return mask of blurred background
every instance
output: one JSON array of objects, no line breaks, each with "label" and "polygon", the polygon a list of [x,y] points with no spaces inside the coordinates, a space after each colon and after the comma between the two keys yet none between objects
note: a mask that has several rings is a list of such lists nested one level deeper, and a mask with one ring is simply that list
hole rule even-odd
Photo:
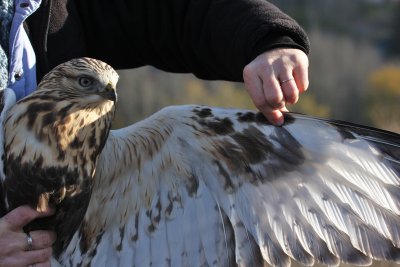
[{"label": "blurred background", "polygon": [[[327,118],[339,119],[381,128],[399,133],[400,129],[400,0],[270,0],[279,8],[294,18],[305,28],[311,41],[310,68],[310,86],[308,91],[302,95],[298,104],[291,106],[290,110]],[[168,105],[193,103],[229,107],[254,108],[242,84],[216,81],[202,81],[189,74],[172,74],[163,72],[151,67],[120,71],[121,78],[119,86],[119,102],[114,127],[118,128],[135,122]]]},{"label": "blurred background", "polygon": [[[308,91],[302,95],[298,104],[289,108],[294,111],[322,117],[338,119],[373,126],[400,133],[400,0],[271,0],[275,5],[298,21],[308,33],[311,43],[310,66],[310,86]],[[202,81],[189,74],[172,74],[163,72],[151,67],[138,68],[140,69],[119,71],[121,78],[119,86],[119,102],[114,127],[118,128],[130,124],[147,116],[168,105],[194,103],[227,107],[254,108],[244,88],[243,84],[217,81]],[[396,266],[393,264],[374,262],[372,266]]]}]

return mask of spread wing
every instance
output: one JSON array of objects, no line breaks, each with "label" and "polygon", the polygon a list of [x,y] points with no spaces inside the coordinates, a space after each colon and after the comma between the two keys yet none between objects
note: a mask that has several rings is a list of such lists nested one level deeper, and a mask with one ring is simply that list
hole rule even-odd
[{"label": "spread wing", "polygon": [[229,110],[194,106],[167,107],[145,120],[129,127],[111,132],[107,143],[100,157],[96,173],[93,194],[84,222],[60,260],[64,265],[124,266],[262,266],[268,263],[274,266],[289,266],[292,259],[308,265],[318,262],[335,266],[340,261],[364,265],[373,259],[399,262],[400,254],[400,137],[396,134],[349,124],[324,120],[288,113],[284,127],[275,127],[268,124],[262,116],[250,111]]}]

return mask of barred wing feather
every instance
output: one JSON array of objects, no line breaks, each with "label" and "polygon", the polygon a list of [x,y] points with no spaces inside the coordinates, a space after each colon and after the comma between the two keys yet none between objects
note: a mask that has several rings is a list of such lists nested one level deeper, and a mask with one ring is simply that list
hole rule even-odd
[{"label": "barred wing feather", "polygon": [[261,115],[251,111],[209,108],[202,106],[177,106],[164,109],[145,120],[123,129],[112,131],[98,162],[92,198],[84,221],[60,259],[63,265],[120,266],[205,266],[289,266],[292,259],[308,266],[318,262],[335,266],[341,261],[359,265],[370,264],[372,259],[400,262],[400,147],[400,137],[396,134],[346,123],[324,120],[296,114],[287,114],[285,126],[279,127],[270,126]]}]

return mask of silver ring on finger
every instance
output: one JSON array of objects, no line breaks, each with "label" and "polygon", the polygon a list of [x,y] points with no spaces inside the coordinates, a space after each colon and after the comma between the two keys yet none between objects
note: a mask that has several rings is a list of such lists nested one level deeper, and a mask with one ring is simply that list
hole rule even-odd
[{"label": "silver ring on finger", "polygon": [[33,249],[33,240],[30,234],[28,233],[30,232],[26,233],[27,247],[28,248],[25,250],[30,251]]},{"label": "silver ring on finger", "polygon": [[282,81],[279,81],[280,85],[282,85],[284,83],[288,82],[292,80],[294,80],[294,78],[290,78]]}]

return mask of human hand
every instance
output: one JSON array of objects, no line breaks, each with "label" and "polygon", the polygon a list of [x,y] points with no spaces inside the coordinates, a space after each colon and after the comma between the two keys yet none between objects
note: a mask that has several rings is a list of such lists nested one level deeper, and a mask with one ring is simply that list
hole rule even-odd
[{"label": "human hand", "polygon": [[33,231],[29,233],[32,239],[32,245],[29,249],[28,240],[28,235],[23,231],[23,227],[34,219],[47,216],[52,215],[53,211],[39,212],[27,206],[21,206],[11,211],[0,219],[0,267],[32,266],[39,267],[50,266],[50,258],[52,254],[52,245],[55,241],[56,237],[54,232],[48,231]]},{"label": "human hand", "polygon": [[261,111],[272,124],[277,125],[282,125],[284,120],[282,112],[287,111],[286,104],[293,104],[297,102],[299,97],[299,93],[303,92],[307,89],[309,84],[308,75],[308,57],[304,52],[298,49],[286,48],[280,48],[265,52],[257,57],[244,68],[243,75],[245,86],[256,107]]}]

